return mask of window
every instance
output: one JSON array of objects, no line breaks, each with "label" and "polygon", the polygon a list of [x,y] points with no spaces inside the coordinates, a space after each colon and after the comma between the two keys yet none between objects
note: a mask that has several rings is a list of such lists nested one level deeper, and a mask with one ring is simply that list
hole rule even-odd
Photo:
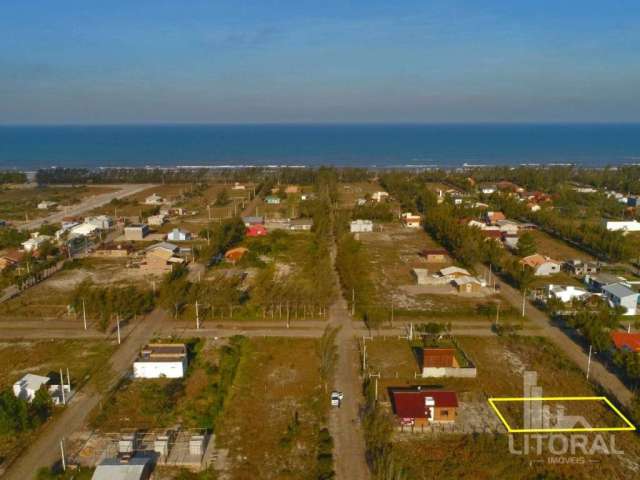
[{"label": "window", "polygon": [[441,417],[448,417],[448,410],[441,410]]}]

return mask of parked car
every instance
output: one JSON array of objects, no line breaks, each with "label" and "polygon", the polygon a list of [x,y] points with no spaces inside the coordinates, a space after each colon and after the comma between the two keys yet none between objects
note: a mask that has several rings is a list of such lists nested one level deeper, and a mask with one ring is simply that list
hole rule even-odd
[{"label": "parked car", "polygon": [[344,396],[342,392],[334,391],[331,394],[331,405],[333,406],[340,407],[341,405],[342,400]]}]

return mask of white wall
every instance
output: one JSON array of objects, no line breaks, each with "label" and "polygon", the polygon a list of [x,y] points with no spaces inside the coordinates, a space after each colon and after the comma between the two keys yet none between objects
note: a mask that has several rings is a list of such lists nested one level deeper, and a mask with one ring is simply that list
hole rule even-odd
[{"label": "white wall", "polygon": [[186,360],[182,362],[177,361],[173,362],[152,362],[146,361],[134,362],[133,369],[135,378],[183,378],[186,368]]}]

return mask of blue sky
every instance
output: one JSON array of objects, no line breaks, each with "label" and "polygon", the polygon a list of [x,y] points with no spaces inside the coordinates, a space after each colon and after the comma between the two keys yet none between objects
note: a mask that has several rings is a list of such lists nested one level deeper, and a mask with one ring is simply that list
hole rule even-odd
[{"label": "blue sky", "polygon": [[621,122],[640,121],[640,1],[553,0],[339,1],[114,0],[99,2],[83,0],[3,0],[0,17],[0,123],[295,122]]}]

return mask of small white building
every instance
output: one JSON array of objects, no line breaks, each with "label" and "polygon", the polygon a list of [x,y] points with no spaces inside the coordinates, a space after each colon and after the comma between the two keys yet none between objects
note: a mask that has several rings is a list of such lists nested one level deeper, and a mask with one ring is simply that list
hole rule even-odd
[{"label": "small white building", "polygon": [[591,294],[585,290],[581,288],[569,285],[570,286],[549,284],[547,287],[547,297],[557,299],[564,303],[567,303],[577,299],[578,300],[584,300]]},{"label": "small white building", "polygon": [[631,221],[606,221],[605,224],[607,230],[612,231],[632,232],[636,232],[640,231],[640,223],[636,219]]},{"label": "small white building", "polygon": [[51,240],[51,237],[46,235],[40,235],[37,232],[32,234],[32,237],[21,244],[24,251],[27,252],[34,252],[38,250],[44,243]]},{"label": "small white building", "polygon": [[161,226],[165,223],[166,219],[165,215],[159,214],[157,215],[153,215],[148,217],[147,219],[147,223],[148,225],[157,226]]},{"label": "small white building", "polygon": [[352,233],[373,232],[373,221],[369,220],[358,219],[350,222],[350,232]]},{"label": "small white building", "polygon": [[40,201],[42,202],[38,203],[37,208],[41,210],[47,210],[56,206],[57,206],[57,202],[51,201]]},{"label": "small white building", "polygon": [[176,228],[174,228],[166,237],[167,241],[187,241],[192,239],[192,236],[190,232]]},{"label": "small white building", "polygon": [[187,366],[187,350],[185,344],[163,344],[157,343],[148,345],[141,351],[140,355],[133,365],[134,378],[143,378],[147,379],[156,378],[183,378],[186,372]]},{"label": "small white building", "polygon": [[70,234],[78,236],[87,236],[100,229],[96,225],[89,223],[85,222],[70,229]]},{"label": "small white building", "polygon": [[411,228],[420,228],[421,224],[421,219],[420,215],[415,215],[411,212],[406,212],[401,214],[402,221],[406,227]]},{"label": "small white building", "polygon": [[469,277],[472,275],[466,269],[454,266],[449,266],[451,267],[446,267],[440,270],[439,273],[441,277],[455,278],[456,277]]},{"label": "small white building", "polygon": [[389,197],[389,193],[385,191],[377,191],[372,194],[372,199],[376,201],[376,202],[380,202],[388,198]]},{"label": "small white building", "polygon": [[29,373],[25,375],[13,385],[13,392],[16,397],[30,402],[34,399],[36,392],[44,385],[48,385],[50,378]]},{"label": "small white building", "polygon": [[85,223],[96,226],[99,230],[108,230],[112,228],[114,224],[114,222],[112,218],[106,215],[99,215],[97,216],[85,218]]},{"label": "small white building", "polygon": [[426,285],[430,283],[428,275],[429,273],[428,269],[420,268],[413,268],[412,271],[413,275],[416,279],[417,285]]},{"label": "small white building", "polygon": [[162,205],[166,203],[166,199],[156,193],[153,193],[153,194],[147,197],[146,198],[144,203],[148,205]]}]

